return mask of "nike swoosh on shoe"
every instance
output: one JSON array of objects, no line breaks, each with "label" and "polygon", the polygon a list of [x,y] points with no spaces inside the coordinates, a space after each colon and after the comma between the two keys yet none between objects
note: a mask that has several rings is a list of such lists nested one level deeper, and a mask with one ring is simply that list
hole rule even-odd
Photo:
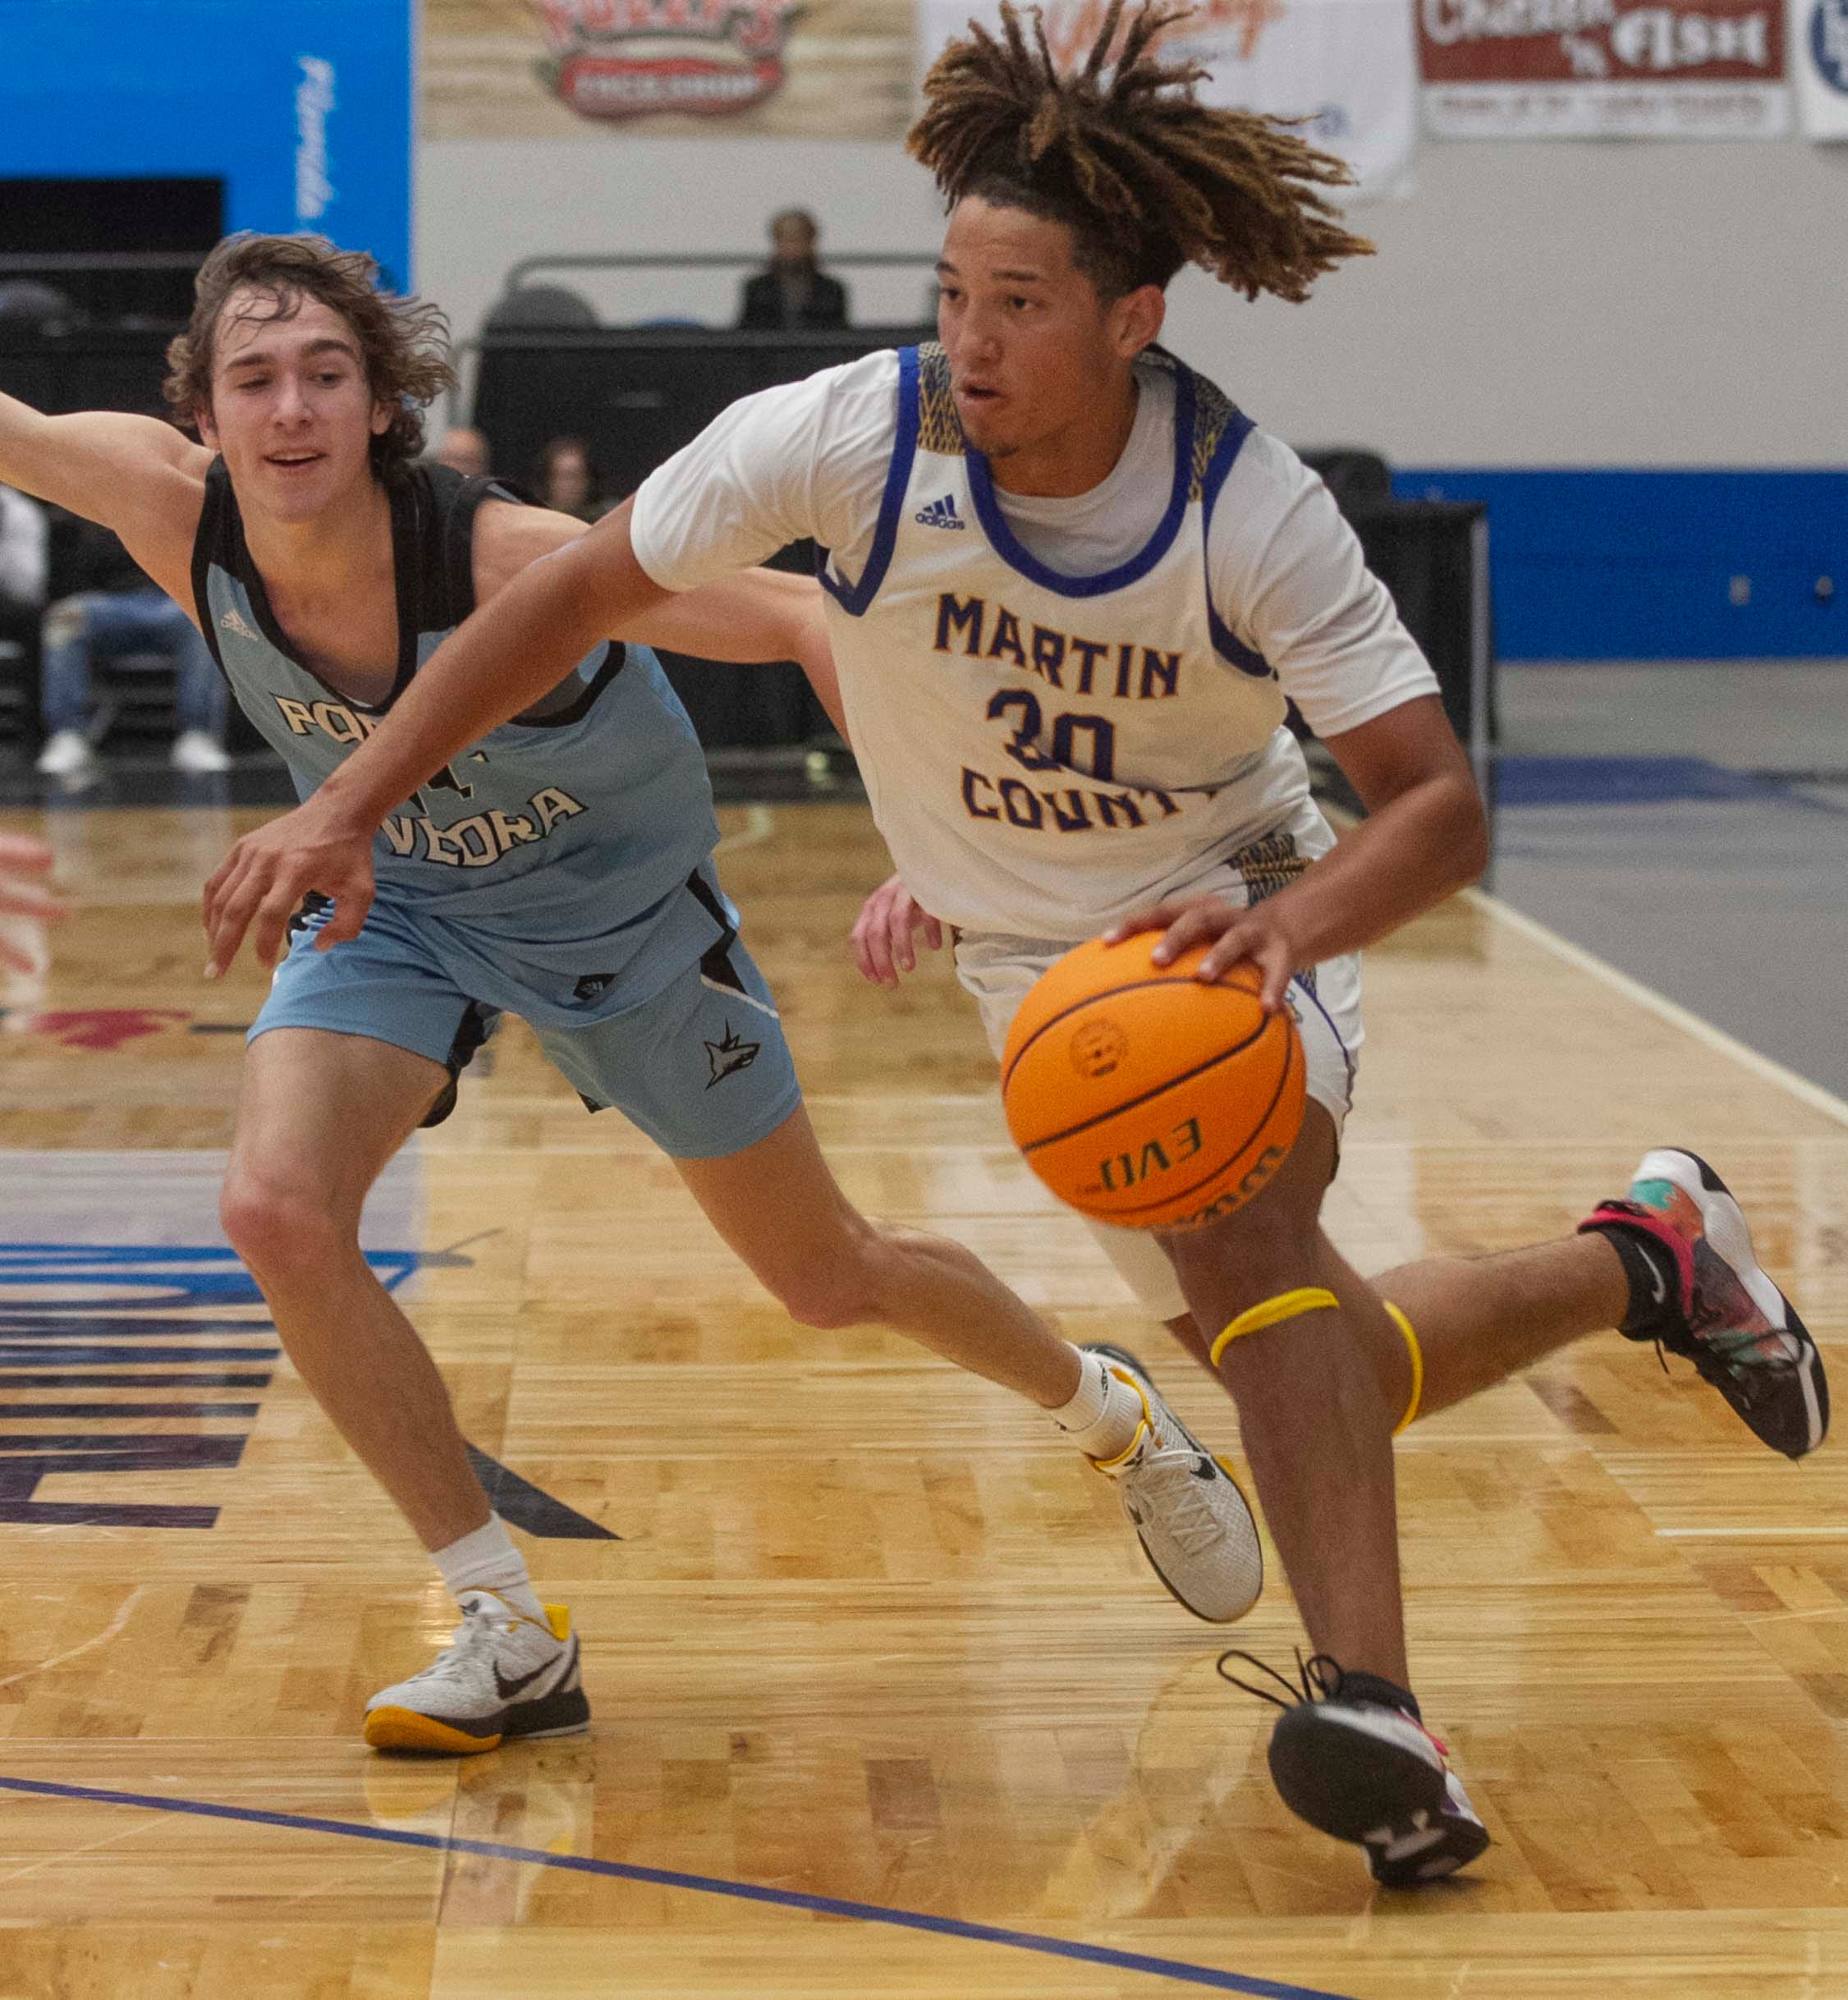
[{"label": "nike swoosh on shoe", "polygon": [[503,1676],[497,1660],[493,1669],[497,1690],[503,1700],[511,1701],[556,1664],[556,1661],[546,1662],[526,1674],[511,1680]]}]

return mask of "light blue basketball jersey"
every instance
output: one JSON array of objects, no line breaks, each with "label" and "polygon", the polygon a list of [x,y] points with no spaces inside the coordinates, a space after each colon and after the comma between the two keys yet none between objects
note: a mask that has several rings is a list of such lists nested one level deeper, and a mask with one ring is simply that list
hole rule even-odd
[{"label": "light blue basketball jersey", "polygon": [[[687,715],[649,649],[600,645],[547,707],[496,728],[462,753],[385,821],[374,846],[379,898],[419,921],[456,929],[472,949],[542,973],[595,978],[603,994],[636,977],[644,989],[656,982],[629,962],[642,944],[684,957],[676,923],[655,920],[716,843],[718,833],[704,756]],[[229,477],[221,460],[211,467],[195,553],[192,580],[199,622],[241,709],[287,764],[304,799],[371,732],[423,663],[474,608],[471,533],[483,498],[512,497],[441,466],[412,466],[390,484],[399,626],[397,677],[391,698],[373,709],[340,694],[296,657],[277,623],[247,546]],[[688,942],[705,938],[697,905],[685,896]]]}]

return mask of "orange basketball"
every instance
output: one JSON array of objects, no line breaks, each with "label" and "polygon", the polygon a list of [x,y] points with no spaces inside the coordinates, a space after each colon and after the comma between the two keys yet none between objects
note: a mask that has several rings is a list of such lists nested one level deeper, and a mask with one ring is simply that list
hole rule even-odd
[{"label": "orange basketball", "polygon": [[1266,1016],[1259,1004],[1260,974],[1251,964],[1238,965],[1221,984],[1204,985],[1191,976],[1208,948],[1201,946],[1161,967],[1150,956],[1161,933],[1153,931],[1109,947],[1095,939],[1075,947],[1048,970],[1031,989],[1013,1023],[1002,1057],[1002,1090],[1011,1134],[1036,1173],[1057,1195],[1091,1218],[1125,1227],[1172,1229],[1195,1227],[1236,1209],[1263,1186],[1294,1144],[1304,1117],[1305,1068],[1300,1036],[1289,1012]]}]

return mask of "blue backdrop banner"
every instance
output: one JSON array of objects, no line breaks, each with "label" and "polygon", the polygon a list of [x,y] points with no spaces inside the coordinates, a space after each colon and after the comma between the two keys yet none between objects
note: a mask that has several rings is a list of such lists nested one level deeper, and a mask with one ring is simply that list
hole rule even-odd
[{"label": "blue backdrop banner", "polygon": [[375,256],[396,287],[411,284],[412,0],[0,0],[0,177],[222,177],[227,228],[277,232],[312,228]]}]

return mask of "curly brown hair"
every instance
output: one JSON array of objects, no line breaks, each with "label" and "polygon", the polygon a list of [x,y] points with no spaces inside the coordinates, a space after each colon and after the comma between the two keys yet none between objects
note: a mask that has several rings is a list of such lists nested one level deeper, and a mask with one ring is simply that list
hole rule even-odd
[{"label": "curly brown hair", "polygon": [[291,319],[306,298],[316,299],[341,315],[360,343],[373,397],[392,407],[392,423],[371,442],[374,470],[385,477],[420,454],[424,447],[424,411],[440,392],[456,386],[447,318],[435,305],[380,290],[376,262],[364,252],[341,250],[325,237],[315,234],[273,235],[242,232],[225,237],[210,253],[195,279],[195,306],[187,329],[168,345],[163,395],[177,420],[191,427],[200,408],[209,408],[218,324],[227,301],[238,291],[252,291],[265,307],[263,318]]},{"label": "curly brown hair", "polygon": [[1084,64],[1072,75],[1061,75],[1050,52],[1039,8],[1032,8],[1031,46],[1016,7],[1003,0],[1000,39],[978,23],[939,55],[924,81],[925,109],[907,137],[908,150],[933,172],[949,207],[971,195],[1066,224],[1074,232],[1074,260],[1108,300],[1149,282],[1164,287],[1185,263],[1194,262],[1250,299],[1263,292],[1300,303],[1318,276],[1374,246],[1346,231],[1319,190],[1352,184],[1346,164],[1305,142],[1284,120],[1200,103],[1194,88],[1208,73],[1197,63],[1160,62],[1156,44],[1190,11],[1144,0],[1123,24],[1126,0],[1112,0]]}]

